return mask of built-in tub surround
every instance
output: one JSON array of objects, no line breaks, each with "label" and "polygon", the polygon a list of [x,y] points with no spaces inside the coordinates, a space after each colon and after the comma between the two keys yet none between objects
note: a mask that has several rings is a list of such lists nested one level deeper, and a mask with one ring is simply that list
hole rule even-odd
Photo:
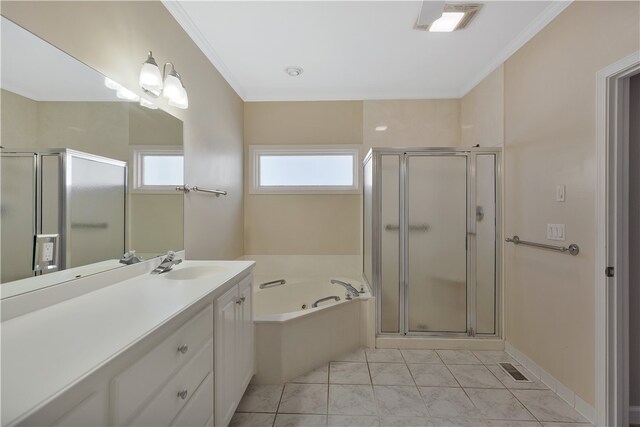
[{"label": "built-in tub surround", "polygon": [[[375,311],[375,304],[367,285],[353,278],[338,276],[281,277],[287,283],[260,289],[258,284],[274,280],[271,276],[263,276],[265,280],[256,275],[254,291],[254,313],[256,340],[257,372],[252,382],[258,384],[277,384],[289,381],[340,355],[360,347],[375,347],[374,319]],[[345,288],[338,284],[332,284],[330,279],[336,279],[349,283],[358,290],[365,291],[347,300]],[[312,306],[319,301],[316,308]]]}]

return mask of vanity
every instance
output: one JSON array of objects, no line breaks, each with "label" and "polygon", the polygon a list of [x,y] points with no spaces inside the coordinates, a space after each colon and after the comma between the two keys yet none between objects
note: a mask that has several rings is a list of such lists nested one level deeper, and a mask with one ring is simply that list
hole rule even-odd
[{"label": "vanity", "polygon": [[252,261],[185,261],[164,274],[149,274],[159,262],[151,260],[129,268],[131,277],[2,322],[2,425],[103,426],[109,425],[198,426],[227,426],[255,370],[252,309]]}]

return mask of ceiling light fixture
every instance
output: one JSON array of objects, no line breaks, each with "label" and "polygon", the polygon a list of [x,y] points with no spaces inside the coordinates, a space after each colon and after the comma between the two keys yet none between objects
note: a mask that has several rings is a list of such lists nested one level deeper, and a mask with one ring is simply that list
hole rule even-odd
[{"label": "ceiling light fixture", "polygon": [[388,128],[388,126],[386,125],[375,126],[375,131],[386,131]]},{"label": "ceiling light fixture", "polygon": [[149,101],[143,98],[141,98],[140,101],[140,105],[142,106],[153,110],[158,109],[158,106],[152,102]]},{"label": "ceiling light fixture", "polygon": [[[169,105],[184,109],[188,108],[188,96],[180,75],[176,71],[172,62],[166,62],[163,66],[162,74],[152,54],[149,50],[147,59],[142,65],[139,77],[139,84],[144,92],[155,98],[161,95],[168,99]],[[170,71],[167,74],[167,65],[171,67]]]},{"label": "ceiling light fixture", "polygon": [[414,29],[432,32],[451,32],[461,30],[467,27],[481,8],[483,4],[445,4],[444,7],[443,12],[439,18],[428,24],[421,22],[419,17]]},{"label": "ceiling light fixture", "polygon": [[285,71],[289,76],[293,77],[297,77],[303,74],[304,70],[300,67],[287,67],[286,66]]}]

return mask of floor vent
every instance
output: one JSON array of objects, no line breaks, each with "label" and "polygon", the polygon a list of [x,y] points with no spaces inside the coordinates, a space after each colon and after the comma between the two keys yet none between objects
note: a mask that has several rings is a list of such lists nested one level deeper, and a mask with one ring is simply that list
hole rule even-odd
[{"label": "floor vent", "polygon": [[530,382],[530,380],[521,373],[513,364],[509,363],[499,363],[503,370],[512,377],[514,381],[519,382]]}]

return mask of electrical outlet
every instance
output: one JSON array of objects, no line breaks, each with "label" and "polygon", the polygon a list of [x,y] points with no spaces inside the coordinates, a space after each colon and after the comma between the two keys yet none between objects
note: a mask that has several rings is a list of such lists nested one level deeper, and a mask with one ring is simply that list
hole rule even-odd
[{"label": "electrical outlet", "polygon": [[57,243],[59,235],[55,234],[51,234],[47,235],[42,234],[34,236],[33,268],[34,271],[47,272],[53,271],[58,269],[58,252]]},{"label": "electrical outlet", "polygon": [[48,262],[53,261],[54,251],[54,243],[52,242],[44,242],[42,246],[42,261]]},{"label": "electrical outlet", "polygon": [[565,241],[565,224],[547,224],[547,239],[552,240]]},{"label": "electrical outlet", "polygon": [[566,186],[564,185],[558,185],[556,188],[556,201],[559,202],[564,202],[565,200]]}]

